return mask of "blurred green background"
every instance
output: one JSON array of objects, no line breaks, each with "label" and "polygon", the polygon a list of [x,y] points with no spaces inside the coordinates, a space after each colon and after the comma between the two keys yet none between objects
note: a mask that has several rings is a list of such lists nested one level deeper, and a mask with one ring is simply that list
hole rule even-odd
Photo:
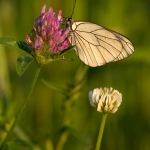
[{"label": "blurred green background", "polygon": [[[123,60],[117,62],[94,68],[89,68],[86,77],[86,82],[80,91],[80,95],[73,104],[72,110],[69,112],[71,119],[71,126],[77,130],[84,138],[87,144],[83,142],[76,136],[70,133],[67,141],[64,146],[64,150],[93,150],[97,137],[102,116],[96,109],[90,106],[88,98],[88,92],[94,88],[101,87],[112,87],[120,91],[123,96],[123,101],[117,113],[108,115],[102,142],[102,150],[150,150],[150,62],[150,0],[100,0],[77,0],[76,6],[73,16],[73,20],[83,20],[96,23],[123,34],[131,40],[135,48],[135,53],[131,56]],[[76,60],[72,62],[63,62],[59,61],[48,64],[43,67],[41,72],[33,94],[29,102],[11,139],[23,138],[21,133],[23,132],[30,138],[32,142],[36,144],[44,150],[51,150],[50,143],[46,146],[47,141],[51,141],[55,147],[60,135],[60,131],[64,116],[62,108],[62,104],[65,99],[65,96],[56,91],[45,86],[41,81],[41,79],[64,86],[68,85],[73,82],[73,79],[78,69],[83,63],[79,60],[74,51],[65,56]],[[25,34],[31,31],[34,21],[39,15],[43,4],[47,4],[47,10],[51,6],[57,14],[61,8],[64,17],[69,17],[73,9],[73,0],[32,0],[28,1],[22,0],[0,0],[0,36],[12,36],[19,40],[25,41]],[[0,106],[1,117],[1,121],[5,120],[7,114],[7,122],[19,109],[26,97],[35,73],[36,65],[34,61],[20,78],[16,72],[16,60],[18,55],[23,51],[0,46],[0,90],[1,102]],[[33,148],[24,148],[20,146],[21,150]],[[13,147],[19,147],[19,144]]]}]

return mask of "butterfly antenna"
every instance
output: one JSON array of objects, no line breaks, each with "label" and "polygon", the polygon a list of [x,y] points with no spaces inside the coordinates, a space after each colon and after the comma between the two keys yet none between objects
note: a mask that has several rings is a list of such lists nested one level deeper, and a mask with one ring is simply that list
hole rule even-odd
[{"label": "butterfly antenna", "polygon": [[76,0],[74,0],[73,9],[72,13],[70,18],[72,18],[75,8],[76,2]]}]

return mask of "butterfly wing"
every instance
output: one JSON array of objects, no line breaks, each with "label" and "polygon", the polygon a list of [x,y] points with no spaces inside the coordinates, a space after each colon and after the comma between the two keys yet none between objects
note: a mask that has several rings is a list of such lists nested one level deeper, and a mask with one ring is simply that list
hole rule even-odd
[{"label": "butterfly wing", "polygon": [[80,59],[87,65],[94,67],[103,65],[107,63],[117,61],[127,57],[133,53],[134,52],[134,48],[131,42],[124,36],[118,33],[93,23],[87,22],[73,22],[72,26],[70,28],[70,33],[69,40],[72,45],[75,45],[75,50]]}]

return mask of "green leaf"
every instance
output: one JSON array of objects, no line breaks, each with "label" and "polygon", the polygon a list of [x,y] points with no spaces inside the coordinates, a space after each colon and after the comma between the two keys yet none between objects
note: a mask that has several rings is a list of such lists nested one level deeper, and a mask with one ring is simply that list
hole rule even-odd
[{"label": "green leaf", "polygon": [[85,144],[85,145],[89,145],[91,144],[87,143],[83,136],[74,128],[69,126],[63,126],[65,127],[61,130],[64,132],[68,130],[69,132],[70,133],[75,137],[81,142]]},{"label": "green leaf", "polygon": [[18,58],[17,60],[16,69],[19,76],[21,76],[25,71],[33,59],[34,58],[30,55],[26,53],[21,53]]},{"label": "green leaf", "polygon": [[14,48],[19,48],[17,42],[15,38],[9,37],[0,37],[0,44],[2,44],[9,47]]},{"label": "green leaf", "polygon": [[27,53],[31,54],[31,51],[27,43],[26,42],[18,41],[14,38],[12,37],[0,37],[0,44],[13,48],[21,49],[27,52]]},{"label": "green leaf", "polygon": [[33,144],[31,142],[27,141],[19,140],[20,139],[16,140],[15,140],[8,142],[8,150],[14,150],[27,149],[33,149]]},{"label": "green leaf", "polygon": [[66,93],[67,88],[65,87],[63,87],[55,83],[50,82],[46,82],[48,81],[42,79],[41,81],[48,87],[52,89],[60,92],[64,94]]},{"label": "green leaf", "polygon": [[21,41],[17,41],[17,44],[19,48],[30,54],[32,53],[31,49],[30,48],[26,42]]},{"label": "green leaf", "polygon": [[74,61],[74,59],[62,57],[62,58],[55,59],[55,62],[57,60],[61,61],[66,62]]},{"label": "green leaf", "polygon": [[18,139],[18,140],[15,141],[17,145],[19,145],[25,147],[33,147],[33,146],[31,142]]}]

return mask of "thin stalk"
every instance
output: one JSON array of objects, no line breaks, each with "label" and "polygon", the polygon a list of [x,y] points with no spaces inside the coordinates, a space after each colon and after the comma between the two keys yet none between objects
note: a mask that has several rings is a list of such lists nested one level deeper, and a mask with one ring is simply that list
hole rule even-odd
[{"label": "thin stalk", "polygon": [[17,124],[26,106],[30,98],[34,88],[39,74],[41,69],[41,65],[40,67],[39,65],[36,71],[35,76],[31,85],[31,87],[27,97],[24,102],[21,109],[20,108],[20,112],[16,114],[15,119],[15,120],[12,125],[7,135],[2,144],[0,148],[1,150],[5,150],[4,149],[6,145],[6,143],[10,137],[14,129],[14,128]]},{"label": "thin stalk", "polygon": [[[85,65],[81,65],[83,66],[80,66],[76,73],[73,81],[72,82],[71,86],[69,86],[67,91],[65,92],[68,93],[68,94],[65,101],[63,103],[64,113],[64,117],[62,125],[62,128],[66,126],[68,126],[69,127],[71,123],[72,117],[72,116],[71,112],[74,105],[73,104],[78,98],[80,94],[81,89],[84,84],[86,80],[86,75],[88,71],[88,69],[89,67]],[[60,136],[56,145],[56,146],[55,150],[63,150],[64,146],[66,143],[68,139],[69,132],[67,128],[65,131],[61,132]]]},{"label": "thin stalk", "polygon": [[98,136],[95,150],[100,150],[101,143],[104,129],[107,116],[107,114],[103,114],[102,120],[101,123],[99,132]]},{"label": "thin stalk", "polygon": [[67,140],[69,133],[70,132],[66,131],[62,133],[60,137],[59,141],[57,145],[56,150],[62,150]]}]

